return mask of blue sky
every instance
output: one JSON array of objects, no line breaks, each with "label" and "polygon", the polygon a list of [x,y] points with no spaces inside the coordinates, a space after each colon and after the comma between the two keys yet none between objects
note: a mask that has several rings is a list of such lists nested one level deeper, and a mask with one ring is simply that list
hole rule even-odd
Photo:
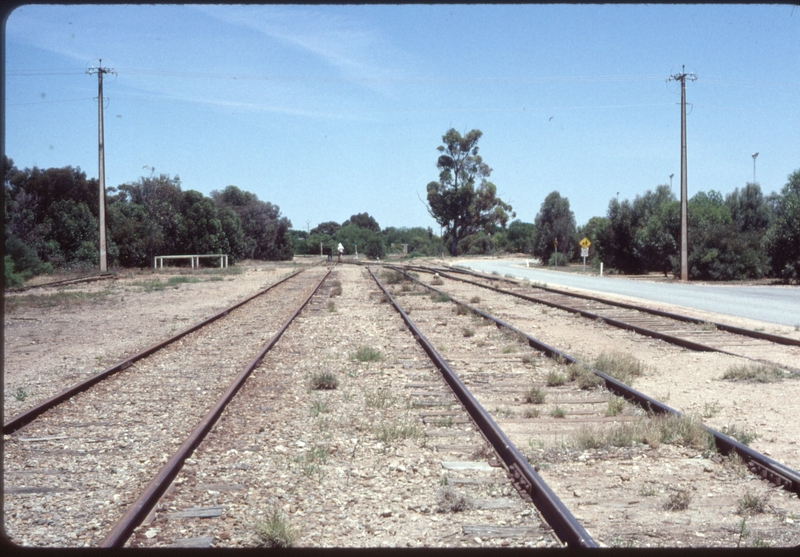
[{"label": "blue sky", "polygon": [[233,184],[275,204],[300,230],[331,219],[340,223],[355,213],[368,212],[383,226],[430,226],[439,231],[423,204],[427,183],[438,178],[436,149],[448,128],[483,130],[479,153],[494,171],[490,179],[521,220],[532,223],[546,195],[555,190],[568,198],[579,226],[593,216],[604,216],[611,198],[630,199],[673,179],[673,192],[680,193],[680,87],[666,79],[684,66],[699,78],[688,84],[688,195],[714,189],[724,194],[753,180],[753,152],[759,152],[755,169],[764,194],[780,190],[790,173],[800,168],[800,8],[784,5],[466,5],[414,6],[94,5],[30,5],[13,10],[5,22],[5,152],[19,168],[78,166],[90,177],[97,177],[97,77],[85,71],[99,62],[117,72],[104,80],[106,184],[110,188],[154,172],[180,176],[183,188],[209,193]]}]

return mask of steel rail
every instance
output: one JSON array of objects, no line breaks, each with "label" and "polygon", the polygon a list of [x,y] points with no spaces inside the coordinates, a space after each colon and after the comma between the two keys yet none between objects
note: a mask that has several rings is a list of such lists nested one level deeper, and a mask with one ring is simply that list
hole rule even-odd
[{"label": "steel rail", "polygon": [[90,282],[109,279],[118,279],[117,275],[112,273],[106,273],[85,277],[80,277],[69,279],[64,279],[41,284],[13,287],[7,288],[6,291],[11,292],[21,292],[36,288],[53,287],[75,284],[86,282]]},{"label": "steel rail", "polygon": [[270,286],[255,294],[194,325],[175,335],[123,360],[101,372],[72,386],[48,399],[37,404],[17,414],[11,418],[3,426],[3,434],[8,435],[20,429],[45,412],[115,374],[128,368],[135,362],[148,356],[170,344],[226,315],[230,312],[249,302],[299,274],[303,270],[298,270]]},{"label": "steel rail", "polygon": [[[423,272],[435,272],[444,277],[474,285],[503,294],[520,298],[534,303],[538,303],[580,315],[592,319],[599,319],[612,326],[625,330],[633,331],[641,335],[659,339],[669,343],[696,351],[715,352],[737,357],[760,363],[774,364],[770,361],[747,356],[657,331],[582,309],[538,298],[488,285],[484,285],[467,279],[450,275],[443,271],[427,269],[423,267],[412,267]],[[651,313],[665,317],[683,318],[682,322],[688,320],[700,324],[708,322],[688,317],[634,305],[608,301],[600,298],[589,297],[551,289],[553,293],[572,297],[585,298],[610,305],[619,305],[628,309]],[[728,325],[720,324],[719,328],[735,334],[745,334],[738,331],[754,333],[745,335],[771,341],[773,339],[763,337],[764,333],[742,329]],[[767,337],[783,339],[782,344],[800,343],[794,339],[767,334]],[[796,369],[778,363],[778,367],[797,374]]]},{"label": "steel rail", "polygon": [[[717,329],[732,333],[785,345],[800,346],[800,340],[787,337],[739,327],[723,323],[710,321],[629,303],[610,300],[596,296],[568,291],[545,286],[534,285],[534,287],[548,292],[577,298],[589,300],[614,306],[638,311],[676,320],[700,325],[707,324],[713,324]],[[507,278],[494,277],[463,269],[438,269],[413,266],[413,268],[426,272],[438,272],[444,276],[444,271],[451,271],[491,280],[514,282]],[[459,277],[451,276],[452,279],[475,284],[475,283]],[[512,292],[499,290],[507,294],[516,295]],[[492,288],[481,285],[487,288]]]},{"label": "steel rail", "polygon": [[[534,303],[538,303],[573,313],[592,319],[601,319],[608,324],[621,329],[633,331],[641,335],[659,339],[686,348],[697,351],[721,352],[733,356],[738,356],[730,352],[659,332],[612,318],[604,316],[585,310],[568,306],[547,300],[543,300],[523,294],[504,290],[493,286],[479,284],[479,283],[437,271],[440,276],[474,285],[503,294],[517,297]],[[398,271],[398,267],[391,267]]]},{"label": "steel rail", "polygon": [[[682,413],[636,390],[587,364],[579,361],[570,355],[546,344],[509,324],[465,303],[450,297],[451,301],[473,313],[494,322],[498,328],[505,328],[526,338],[530,346],[541,351],[550,357],[559,357],[572,364],[577,364],[592,372],[603,380],[607,389],[620,396],[639,405],[648,412],[681,416]],[[734,451],[743,459],[752,472],[773,484],[800,495],[800,473],[760,453],[722,433],[703,424],[704,429],[713,436],[718,449],[724,456]],[[446,293],[425,283],[396,267],[390,267],[426,288],[441,295]]]},{"label": "steel rail", "polygon": [[123,515],[112,527],[99,546],[105,548],[121,548],[133,532],[145,519],[183,467],[184,462],[200,444],[217,421],[228,404],[244,384],[252,372],[261,362],[267,352],[271,350],[294,320],[307,305],[331,273],[330,268],[320,281],[279,330],[253,359],[238,375],[212,408],[206,414],[183,443]]},{"label": "steel rail", "polygon": [[551,489],[533,469],[527,460],[475,398],[440,355],[380,282],[372,270],[367,268],[372,277],[404,321],[414,337],[440,371],[442,375],[481,433],[493,447],[495,451],[502,460],[516,488],[531,500],[562,542],[571,547],[595,548],[599,546]]}]

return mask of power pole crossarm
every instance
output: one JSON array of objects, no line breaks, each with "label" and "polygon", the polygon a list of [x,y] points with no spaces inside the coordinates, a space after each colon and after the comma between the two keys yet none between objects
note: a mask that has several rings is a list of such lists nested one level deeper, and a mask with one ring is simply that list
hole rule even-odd
[{"label": "power pole crossarm", "polygon": [[100,272],[107,272],[106,224],[105,211],[106,200],[105,189],[104,162],[104,140],[103,117],[103,74],[108,73],[115,73],[113,69],[102,67],[102,61],[101,59],[98,67],[92,67],[87,70],[87,74],[92,74],[97,73],[98,77],[98,153],[99,169],[98,173],[99,187],[99,234]]},{"label": "power pole crossarm", "polygon": [[686,140],[686,100],[685,85],[686,79],[693,81],[697,79],[696,75],[692,73],[686,74],[684,65],[681,73],[670,76],[669,80],[681,81],[681,281],[688,281],[688,214],[687,181]]}]

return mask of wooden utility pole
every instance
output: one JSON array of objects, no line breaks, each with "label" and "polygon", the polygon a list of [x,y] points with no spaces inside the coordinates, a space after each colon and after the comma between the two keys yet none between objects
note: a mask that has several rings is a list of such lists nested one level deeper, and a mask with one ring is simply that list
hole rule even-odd
[{"label": "wooden utility pole", "polygon": [[102,60],[101,59],[98,67],[91,67],[87,71],[90,75],[96,72],[98,76],[98,153],[99,169],[98,173],[99,187],[99,236],[100,272],[107,272],[106,220],[105,215],[106,198],[105,191],[104,160],[104,139],[103,116],[103,73],[115,73],[113,69],[102,67]]},{"label": "wooden utility pole", "polygon": [[681,281],[688,281],[688,214],[687,181],[686,140],[686,105],[685,82],[687,78],[693,81],[697,79],[696,74],[686,74],[684,65],[681,72],[683,73],[672,75],[669,80],[681,81],[681,204],[680,208],[681,216]]}]

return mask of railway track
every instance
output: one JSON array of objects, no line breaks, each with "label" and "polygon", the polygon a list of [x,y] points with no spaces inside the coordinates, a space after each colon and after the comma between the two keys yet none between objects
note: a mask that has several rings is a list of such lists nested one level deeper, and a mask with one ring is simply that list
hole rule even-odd
[{"label": "railway track", "polygon": [[[277,284],[261,294],[179,334],[168,343],[161,343],[109,369],[96,380],[89,380],[18,415],[4,425],[5,442],[4,463],[6,508],[15,507],[8,498],[20,494],[33,495],[47,519],[47,538],[64,542],[84,536],[90,540],[113,523],[117,509],[131,503],[161,464],[165,463],[198,421],[226,389],[233,378],[318,283],[325,273],[325,269],[315,269]],[[6,531],[13,535],[22,526],[17,519],[29,513],[16,511],[5,515]],[[74,528],[76,520],[85,525],[77,533]]]},{"label": "railway track", "polygon": [[[435,314],[436,301],[454,301],[465,310],[457,312],[461,317],[433,323],[427,327],[434,344],[446,346],[449,361],[461,367],[460,375],[483,404],[519,446],[543,447],[529,454],[533,463],[538,459],[551,460],[566,469],[579,449],[614,446],[615,436],[627,450],[617,464],[640,469],[637,460],[648,457],[624,438],[639,428],[666,431],[674,429],[705,431],[707,436],[666,439],[681,446],[677,465],[686,477],[669,474],[675,483],[671,485],[657,474],[645,479],[638,492],[630,493],[631,474],[607,469],[602,479],[612,479],[600,490],[594,484],[588,492],[610,492],[614,498],[590,501],[591,517],[581,511],[587,527],[591,524],[607,544],[610,539],[632,544],[638,538],[649,536],[667,543],[677,543],[684,536],[683,527],[648,530],[638,519],[660,509],[645,498],[655,494],[655,485],[665,486],[676,498],[693,496],[695,491],[703,491],[707,498],[699,502],[705,508],[694,516],[693,526],[698,528],[697,538],[723,538],[736,530],[730,516],[715,516],[709,509],[720,510],[714,492],[730,492],[730,487],[709,482],[709,472],[722,484],[729,481],[729,470],[743,471],[742,461],[754,473],[792,492],[788,497],[795,499],[800,488],[800,474],[718,432],[695,423],[695,419],[683,416],[662,403],[629,388],[613,378],[578,362],[575,358],[538,340],[482,311],[448,296],[444,291],[452,293],[452,288],[437,289],[409,277],[433,293],[431,298],[417,296],[406,287],[394,292],[409,304],[399,302],[417,319],[427,321],[428,312]],[[473,356],[477,333],[482,324],[493,322],[511,332],[507,337],[484,335],[493,341],[490,351],[496,350],[499,343],[505,343],[501,353],[516,353],[525,343],[561,362],[554,366],[549,361],[536,367],[552,369],[539,371],[533,382],[521,361],[536,362],[530,355],[513,358],[501,365],[502,371],[486,370],[483,364],[498,360]],[[622,399],[596,392],[597,378],[613,393],[638,404],[638,408],[629,405],[622,411]],[[615,533],[601,517],[611,517],[621,512]],[[577,464],[579,468],[597,459],[584,456]],[[564,437],[572,439],[560,454],[553,446],[564,446]],[[714,466],[723,462],[724,473],[714,472]],[[462,331],[464,341],[452,333],[453,329]],[[658,439],[644,440],[648,444],[659,444]],[[436,419],[444,419],[449,413],[441,412]],[[578,489],[569,494],[579,499]],[[657,413],[675,416],[662,419]],[[587,368],[591,375],[587,381],[584,372]],[[574,474],[567,477],[575,484]],[[641,407],[649,411],[644,417]]]},{"label": "railway track", "polygon": [[72,285],[99,281],[104,280],[116,279],[117,275],[110,273],[103,273],[103,274],[52,281],[46,283],[16,287],[7,288],[6,290],[10,292],[21,292],[39,288],[54,288]]},{"label": "railway track", "polygon": [[[177,478],[146,523],[137,530],[129,545],[149,547],[178,539],[178,545],[247,545],[248,532],[277,510],[304,530],[302,546],[394,546],[481,545],[475,538],[497,536],[496,545],[560,545],[533,505],[516,497],[501,468],[486,464],[484,441],[474,427],[462,428],[459,447],[442,444],[438,425],[425,423],[420,414],[431,408],[415,396],[419,384],[445,386],[440,375],[365,271],[352,267],[334,271],[331,278],[344,291],[338,295],[324,290],[268,356]],[[454,486],[479,492],[463,512],[448,517],[446,502],[441,500],[442,480],[449,467],[459,468],[450,472]],[[340,383],[337,389],[315,390],[308,385],[321,370],[332,373]],[[361,361],[356,355],[368,346],[379,356]],[[216,512],[216,525],[199,517],[202,512]],[[181,509],[190,509],[197,515],[175,520]],[[480,452],[479,460],[464,460],[464,453]]]},{"label": "railway track", "polygon": [[[570,292],[537,284],[525,285],[517,281],[505,278],[493,277],[461,269],[447,269],[417,266],[411,266],[407,269],[438,275],[565,311],[575,313],[587,318],[604,322],[610,325],[697,351],[711,351],[738,356],[753,361],[779,367],[793,374],[800,374],[800,340],[792,338],[720,323],[706,321],[683,315],[654,309],[644,306],[615,301],[596,296]],[[507,287],[500,287],[497,283],[504,283]]]},{"label": "railway track", "polygon": [[[16,453],[10,475],[21,489],[7,494],[6,526],[27,545],[183,546],[187,547],[270,545],[263,532],[271,517],[287,521],[300,530],[298,546],[531,546],[676,545],[735,545],[735,523],[713,509],[736,513],[731,492],[749,478],[744,467],[709,450],[665,442],[657,448],[639,443],[619,450],[612,447],[579,449],[564,440],[587,424],[612,428],[635,423],[659,424],[661,420],[626,405],[615,416],[604,415],[617,400],[604,391],[580,389],[576,377],[562,385],[547,385],[550,371],[569,376],[568,365],[542,356],[548,346],[531,347],[527,338],[481,325],[488,320],[434,298],[422,286],[381,277],[395,283],[383,291],[364,268],[338,267],[297,316],[270,351],[253,357],[254,349],[240,349],[251,323],[227,327],[237,341],[216,332],[209,353],[228,364],[222,348],[237,343],[235,352],[249,352],[249,360],[231,363],[225,375],[207,363],[190,375],[193,382],[204,374],[217,382],[204,388],[202,408],[184,412],[174,396],[156,396],[153,415],[170,420],[185,412],[187,416],[172,435],[148,425],[150,438],[170,437],[170,445],[151,444],[146,434],[123,430],[118,438],[102,438],[114,424],[70,422],[70,415],[96,387],[40,416],[5,441]],[[698,492],[721,493],[689,504],[689,512],[668,514],[678,522],[661,527],[665,492],[681,492],[688,485]],[[226,409],[212,418],[202,413],[219,400],[229,380],[242,368],[254,370],[236,393]],[[800,511],[787,492],[778,495],[763,481],[750,487],[787,518]],[[774,528],[774,541],[783,546],[797,539],[790,525]],[[320,373],[328,372],[340,382],[336,389],[313,388]],[[615,466],[623,469],[652,468],[638,473],[597,475],[598,468]],[[546,402],[537,405],[524,401],[531,386],[543,390]],[[119,465],[112,482],[106,452],[133,462]],[[171,374],[180,364],[158,360],[153,374]],[[149,423],[140,409],[114,421]],[[691,534],[679,523],[691,512],[700,515]],[[750,520],[748,532],[767,533],[760,515]],[[137,370],[149,357],[99,385],[109,384]],[[91,404],[122,394],[121,386],[112,386]],[[606,520],[621,508],[642,518]],[[184,393],[198,390],[183,374],[177,382]],[[637,491],[631,504],[631,488],[651,485],[654,494]],[[546,417],[551,408],[567,408],[565,417]],[[48,447],[39,454],[20,452],[32,446]],[[360,358],[365,348],[371,348],[378,358]],[[194,440],[183,440],[197,420]],[[416,341],[423,336],[433,341],[427,348]],[[90,461],[92,475],[78,468]],[[180,444],[193,455],[173,451]],[[75,517],[87,526],[75,531]],[[64,413],[46,426],[45,418]],[[175,344],[188,344],[193,332]],[[388,304],[390,292],[399,310]],[[275,297],[289,304],[287,293]],[[144,486],[156,474],[160,481]]]}]

